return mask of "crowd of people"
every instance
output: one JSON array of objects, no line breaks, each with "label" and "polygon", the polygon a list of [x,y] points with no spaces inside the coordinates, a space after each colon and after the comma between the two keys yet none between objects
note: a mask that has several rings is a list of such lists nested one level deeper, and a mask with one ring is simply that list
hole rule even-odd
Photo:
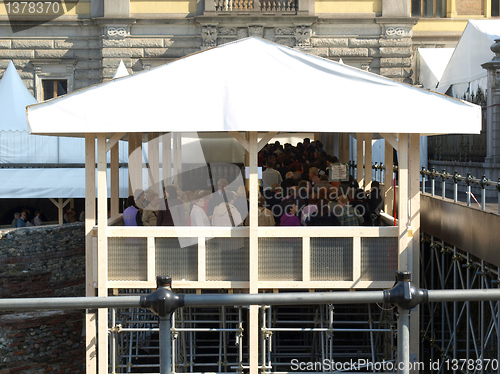
[{"label": "crowd of people", "polygon": [[26,227],[35,226],[41,226],[42,224],[41,214],[42,214],[41,210],[36,210],[34,216],[32,217],[29,209],[26,209],[21,212],[14,213],[14,217],[11,226],[14,228]]},{"label": "crowd of people", "polygon": [[[351,175],[348,181],[330,181],[328,165],[338,163],[338,159],[326,153],[321,142],[306,138],[295,146],[288,144],[282,145],[278,142],[266,145],[258,154],[259,166],[263,168],[258,204],[258,226],[380,226],[380,213],[383,206],[383,202],[378,182],[373,181],[368,192],[361,189]],[[127,199],[123,215],[124,225],[132,226],[240,226],[249,224],[248,212],[249,208],[248,194],[244,186],[239,186],[236,191],[230,190],[227,179],[220,179],[214,192],[208,190],[184,191],[173,185],[164,186],[161,199],[155,189],[151,188],[145,191],[139,190]]]}]

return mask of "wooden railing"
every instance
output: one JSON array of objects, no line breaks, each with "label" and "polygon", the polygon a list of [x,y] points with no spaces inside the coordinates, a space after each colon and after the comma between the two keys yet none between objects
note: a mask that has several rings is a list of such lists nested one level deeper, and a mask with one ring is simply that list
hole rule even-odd
[{"label": "wooden railing", "polygon": [[[108,250],[107,257],[98,262],[99,266],[107,266],[108,288],[154,288],[156,275],[172,275],[174,288],[249,288],[249,227],[139,227],[135,228],[115,226],[107,228]],[[258,288],[384,288],[392,285],[398,261],[398,227],[258,227]]]}]

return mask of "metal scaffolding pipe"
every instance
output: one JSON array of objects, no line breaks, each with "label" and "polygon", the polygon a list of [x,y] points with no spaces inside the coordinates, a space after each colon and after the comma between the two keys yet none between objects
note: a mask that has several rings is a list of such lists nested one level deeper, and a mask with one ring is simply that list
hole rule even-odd
[{"label": "metal scaffolding pipe", "polygon": [[49,298],[34,298],[12,299],[4,299],[0,300],[0,311],[14,311],[52,310],[69,309],[83,309],[106,308],[135,308],[140,307],[140,296],[117,296],[115,297],[71,297]]}]

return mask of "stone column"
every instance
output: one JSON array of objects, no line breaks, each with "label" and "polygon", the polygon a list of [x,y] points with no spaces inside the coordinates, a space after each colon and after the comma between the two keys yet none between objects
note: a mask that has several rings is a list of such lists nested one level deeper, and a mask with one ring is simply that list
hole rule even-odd
[{"label": "stone column", "polygon": [[487,106],[486,119],[487,143],[486,156],[484,166],[484,171],[487,178],[491,180],[497,180],[500,176],[500,39],[496,39],[494,44],[490,48],[495,54],[492,60],[482,65],[483,68],[487,70]]},{"label": "stone column", "polygon": [[496,39],[494,44],[490,48],[495,54],[494,58],[481,66],[486,69],[488,74],[487,79],[487,151],[485,162],[485,168],[487,165],[492,168],[493,164],[500,164],[500,39]]}]

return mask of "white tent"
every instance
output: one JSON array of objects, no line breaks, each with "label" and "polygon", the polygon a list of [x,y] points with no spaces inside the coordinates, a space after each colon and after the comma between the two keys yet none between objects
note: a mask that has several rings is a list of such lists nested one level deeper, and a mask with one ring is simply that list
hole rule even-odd
[{"label": "white tent", "polygon": [[127,70],[123,61],[121,59],[118,67],[113,77],[113,79],[115,79],[123,77],[130,75],[129,74]]},{"label": "white tent", "polygon": [[293,132],[303,131],[326,132],[435,133],[479,133],[481,109],[477,106],[401,83],[325,59],[314,56],[261,39],[247,38],[183,58],[153,69],[80,90],[62,97],[28,107],[30,133],[41,134],[82,135],[83,131],[90,133],[183,131],[188,132],[221,131],[268,131]]},{"label": "white tent", "polygon": [[426,89],[435,90],[449,62],[454,51],[454,48],[418,48],[418,72],[417,81]]},{"label": "white tent", "polygon": [[444,72],[437,88],[437,92],[446,93],[452,86],[451,96],[462,98],[466,95],[475,94],[480,86],[483,91],[487,88],[487,71],[480,66],[489,61],[494,57],[494,53],[489,49],[496,39],[500,39],[500,20],[469,20],[467,25]]}]

